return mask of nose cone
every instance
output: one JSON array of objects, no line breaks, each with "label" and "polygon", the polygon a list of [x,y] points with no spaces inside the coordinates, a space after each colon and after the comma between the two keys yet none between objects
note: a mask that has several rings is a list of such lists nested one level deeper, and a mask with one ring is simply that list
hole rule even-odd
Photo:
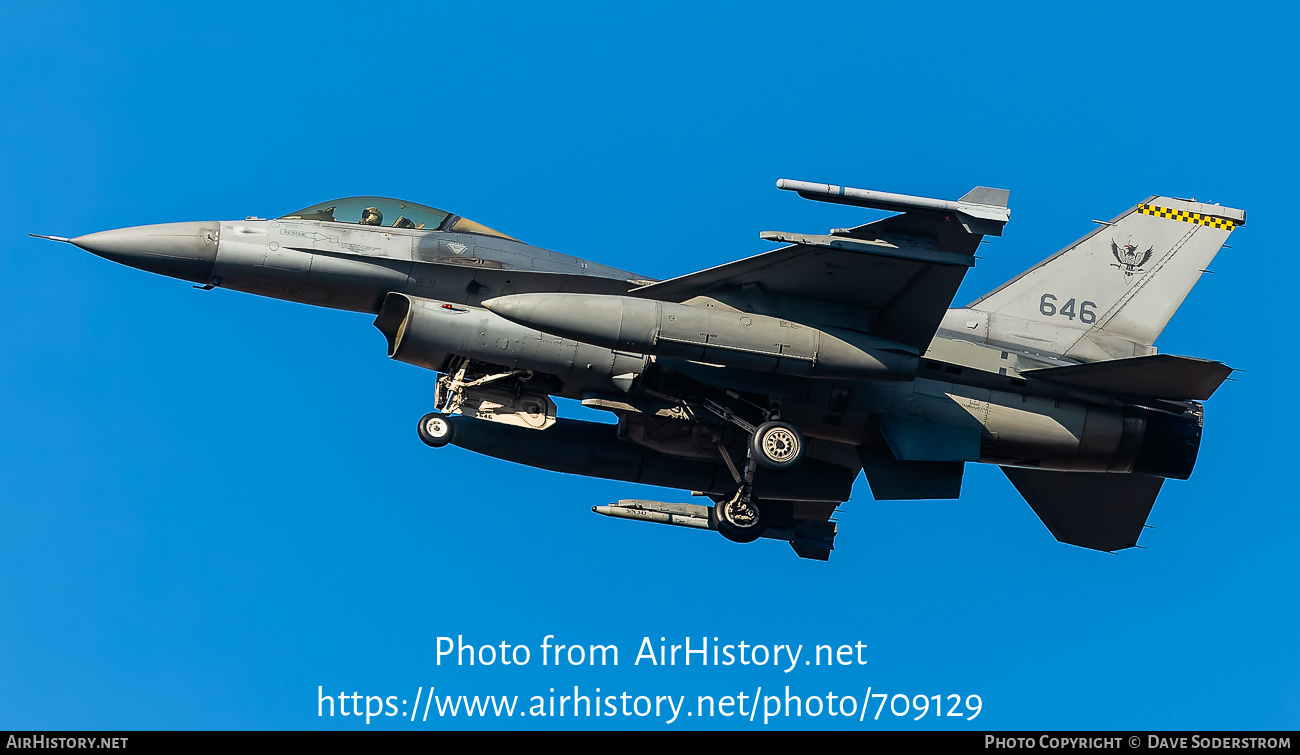
[{"label": "nose cone", "polygon": [[87,251],[115,262],[143,270],[198,283],[209,284],[217,255],[219,222],[183,222],[141,226],[94,233],[70,239],[71,243]]}]

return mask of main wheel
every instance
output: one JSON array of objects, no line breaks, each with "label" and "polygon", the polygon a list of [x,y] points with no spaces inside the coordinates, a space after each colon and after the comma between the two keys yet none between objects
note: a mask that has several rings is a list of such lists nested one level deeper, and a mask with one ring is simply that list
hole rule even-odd
[{"label": "main wheel", "polygon": [[432,412],[423,416],[419,421],[417,430],[420,440],[430,447],[440,447],[449,443],[454,435],[454,428],[447,416],[437,412]]},{"label": "main wheel", "polygon": [[798,463],[804,453],[805,443],[802,435],[794,425],[778,421],[770,421],[762,424],[756,429],[751,439],[751,451],[756,462],[763,467],[774,470],[782,470],[787,469]]},{"label": "main wheel", "polygon": [[756,502],[751,499],[747,506],[740,506],[734,499],[716,503],[709,511],[710,523],[723,537],[733,542],[742,543],[752,542],[760,538],[766,528],[761,512]]}]

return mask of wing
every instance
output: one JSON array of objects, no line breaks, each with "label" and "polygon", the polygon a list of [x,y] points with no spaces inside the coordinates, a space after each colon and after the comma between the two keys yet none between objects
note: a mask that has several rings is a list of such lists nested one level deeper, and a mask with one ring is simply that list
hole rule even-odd
[{"label": "wing", "polygon": [[[789,244],[770,252],[632,290],[631,295],[680,303],[698,296],[709,296],[741,309],[792,320],[857,330],[924,350],[932,338],[968,268],[974,265],[974,253],[984,233],[999,232],[1009,216],[1004,191],[978,188],[956,202],[817,185],[784,185],[810,198],[860,206],[906,210],[902,214],[850,229],[838,229],[830,235],[766,232],[761,238]],[[1002,202],[1002,206],[974,204],[971,200]],[[809,186],[828,191],[825,197],[805,188]],[[861,199],[851,192],[870,195]]]},{"label": "wing", "polygon": [[[618,426],[560,417],[543,432],[454,414],[446,419],[453,426],[452,444],[477,453],[551,471],[701,492],[715,501],[733,495],[737,485],[728,467],[720,461],[672,456],[619,439]],[[753,493],[765,501],[769,523],[763,537],[788,541],[801,558],[828,560],[838,527],[831,519],[840,503],[848,500],[861,466],[852,445],[810,439],[807,457],[791,470],[777,472],[760,468],[755,475]],[[708,506],[647,501],[626,501],[592,509],[601,514],[708,530]]]}]

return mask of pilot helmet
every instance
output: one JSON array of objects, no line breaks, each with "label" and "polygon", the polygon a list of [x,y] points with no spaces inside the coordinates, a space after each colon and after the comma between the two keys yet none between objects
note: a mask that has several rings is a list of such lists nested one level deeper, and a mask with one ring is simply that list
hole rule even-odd
[{"label": "pilot helmet", "polygon": [[376,207],[368,207],[362,212],[360,224],[373,225],[381,225],[383,218],[381,211]]}]

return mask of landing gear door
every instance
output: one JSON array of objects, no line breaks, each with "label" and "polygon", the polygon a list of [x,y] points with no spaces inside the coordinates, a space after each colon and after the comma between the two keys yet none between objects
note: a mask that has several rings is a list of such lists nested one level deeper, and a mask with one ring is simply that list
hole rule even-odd
[{"label": "landing gear door", "polygon": [[473,417],[484,420],[536,430],[545,430],[556,423],[557,407],[549,395],[489,388],[464,388],[452,394],[446,410],[450,413]]}]

